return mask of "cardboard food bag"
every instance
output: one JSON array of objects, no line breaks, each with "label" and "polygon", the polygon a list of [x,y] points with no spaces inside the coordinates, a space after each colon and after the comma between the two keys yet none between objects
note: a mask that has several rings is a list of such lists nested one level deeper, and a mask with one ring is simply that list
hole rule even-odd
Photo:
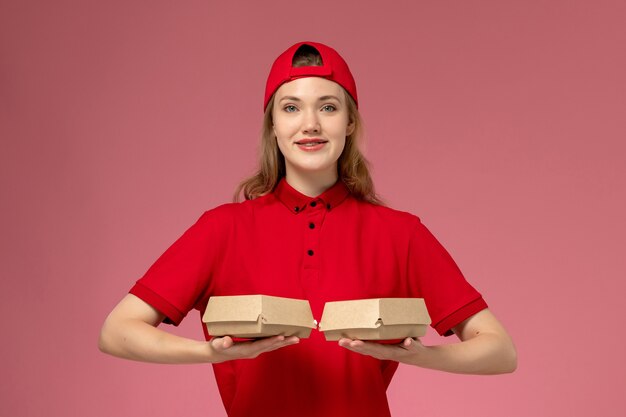
[{"label": "cardboard food bag", "polygon": [[390,340],[403,339],[407,337],[420,337],[426,334],[427,327],[431,322],[430,318],[423,299],[419,298],[381,298],[372,299],[326,302],[318,329],[323,332],[327,341],[336,341],[343,337],[364,340]]},{"label": "cardboard food bag", "polygon": [[311,330],[317,327],[308,301],[295,299],[262,295],[241,295],[239,296],[214,296],[210,298],[203,316],[203,320],[210,335],[215,336],[223,336],[227,335],[239,338],[256,338],[273,336],[277,335],[294,336],[305,338],[309,337]]}]

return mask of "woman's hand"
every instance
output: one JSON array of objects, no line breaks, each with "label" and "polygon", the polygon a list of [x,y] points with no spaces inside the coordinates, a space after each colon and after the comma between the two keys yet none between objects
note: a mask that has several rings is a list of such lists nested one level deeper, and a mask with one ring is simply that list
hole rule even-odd
[{"label": "woman's hand", "polygon": [[401,343],[393,345],[359,340],[353,340],[346,338],[339,339],[339,345],[347,349],[361,354],[368,355],[381,360],[390,360],[405,363],[413,363],[415,359],[424,354],[427,349],[419,339],[408,338],[404,339]]},{"label": "woman's hand", "polygon": [[386,345],[358,340],[340,339],[339,345],[349,350],[383,360],[391,360],[426,368],[440,370],[454,373],[473,374],[497,374],[513,372],[517,366],[517,354],[512,341],[505,329],[489,310],[485,309],[477,313],[452,329],[462,342],[435,346],[425,346],[418,340],[407,338],[399,345]]},{"label": "woman's hand", "polygon": [[236,342],[229,336],[223,336],[225,337],[213,338],[209,343],[213,351],[211,363],[216,363],[236,359],[250,359],[255,358],[261,354],[291,345],[299,343],[299,338],[295,336],[286,337],[284,336],[276,336],[252,341]]}]

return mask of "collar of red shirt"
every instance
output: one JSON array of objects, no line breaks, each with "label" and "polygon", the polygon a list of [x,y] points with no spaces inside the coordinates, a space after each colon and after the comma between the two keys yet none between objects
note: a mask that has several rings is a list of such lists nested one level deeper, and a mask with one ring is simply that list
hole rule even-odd
[{"label": "collar of red shirt", "polygon": [[349,195],[349,191],[343,181],[339,180],[331,187],[317,197],[310,197],[301,193],[288,184],[284,176],[276,186],[274,193],[278,200],[282,202],[292,213],[296,214],[305,210],[307,206],[315,207],[318,204],[322,204],[329,210],[335,207],[345,200],[345,198]]}]

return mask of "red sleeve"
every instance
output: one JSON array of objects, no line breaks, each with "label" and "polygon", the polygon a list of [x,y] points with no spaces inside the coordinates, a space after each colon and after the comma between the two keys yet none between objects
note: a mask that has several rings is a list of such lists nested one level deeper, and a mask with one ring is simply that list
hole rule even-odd
[{"label": "red sleeve", "polygon": [[418,293],[424,298],[432,322],[431,326],[441,335],[448,336],[453,334],[451,328],[478,312],[488,307],[478,290],[469,284],[452,258],[446,250],[419,220],[411,238],[409,258],[409,278],[417,280]]},{"label": "red sleeve", "polygon": [[212,215],[212,211],[207,211],[167,249],[129,291],[166,315],[165,323],[178,325],[190,310],[194,308],[201,299],[208,298],[211,277],[211,273],[219,256],[219,247],[218,242],[223,241],[217,230],[218,221]]}]

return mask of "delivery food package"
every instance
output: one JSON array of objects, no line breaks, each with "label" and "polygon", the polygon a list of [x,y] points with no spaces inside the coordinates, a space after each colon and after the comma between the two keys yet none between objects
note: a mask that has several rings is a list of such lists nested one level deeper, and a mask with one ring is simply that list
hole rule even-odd
[{"label": "delivery food package", "polygon": [[420,337],[426,334],[427,327],[431,322],[423,298],[379,298],[370,299],[326,302],[318,329],[323,332],[327,341],[334,341],[344,338],[367,340],[399,340],[409,337]]},{"label": "delivery food package", "polygon": [[203,318],[205,324],[210,335],[215,336],[223,336],[227,335],[238,338],[258,338],[278,335],[291,336],[297,336],[301,338],[309,337],[311,330],[317,327],[308,301],[295,299],[262,295],[239,295],[237,296],[214,296],[209,299]]}]

